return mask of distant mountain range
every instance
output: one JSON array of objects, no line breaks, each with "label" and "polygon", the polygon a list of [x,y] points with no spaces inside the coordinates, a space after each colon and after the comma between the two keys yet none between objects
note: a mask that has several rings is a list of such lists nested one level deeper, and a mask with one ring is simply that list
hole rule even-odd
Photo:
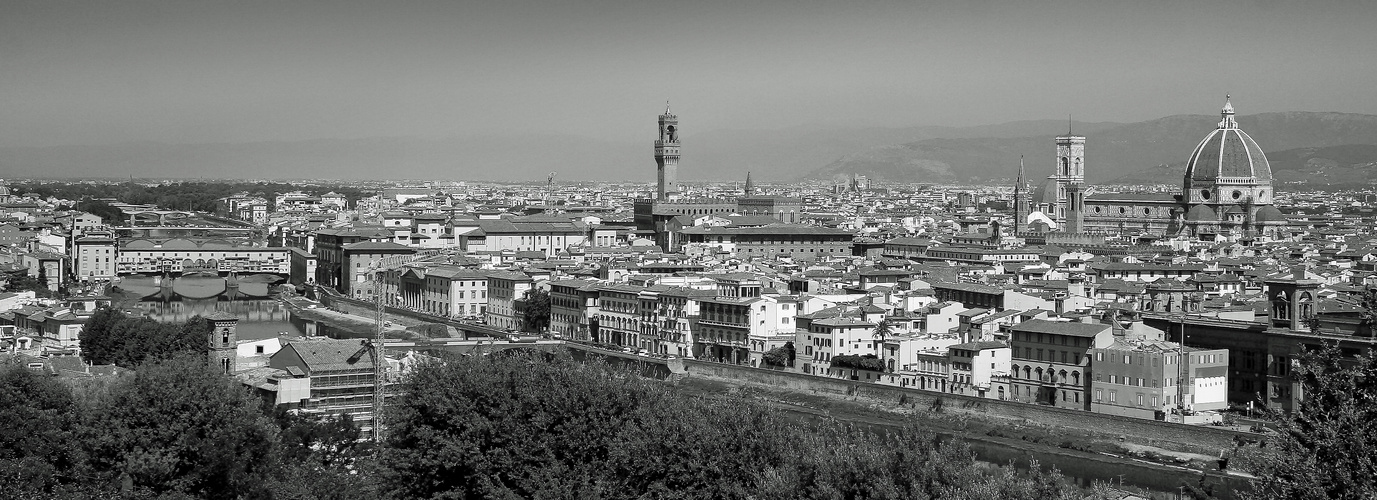
[{"label": "distant mountain range", "polygon": [[[518,181],[542,180],[551,172],[558,172],[557,179],[646,182],[654,180],[651,121],[645,139],[605,142],[569,135],[502,135],[432,139],[407,137],[206,144],[129,143],[110,145],[0,148],[0,172],[9,177],[107,177],[411,179]],[[1068,123],[1060,120],[1040,120],[971,127],[838,128],[834,127],[800,127],[776,130],[721,130],[685,135],[679,172],[682,181],[743,180],[748,170],[757,181],[791,181],[860,174],[873,179],[912,182],[1005,182],[1016,174],[1019,156],[1025,155],[1028,175],[1036,179],[1050,174],[1054,151],[1053,137],[1066,132]],[[1130,124],[1077,122],[1071,125],[1075,133],[1087,136],[1087,177],[1092,184],[1147,177],[1140,182],[1174,182],[1170,168],[1184,161],[1198,141],[1216,126],[1218,116],[1183,115]],[[1294,148],[1317,148],[1324,153],[1296,151],[1296,159],[1331,158],[1335,178],[1357,178],[1358,173],[1342,171],[1377,159],[1362,147],[1328,152],[1327,147],[1349,145],[1377,145],[1377,116],[1335,113],[1291,112],[1241,116],[1240,124],[1268,153],[1275,167]]]},{"label": "distant mountain range", "polygon": [[[1062,129],[1025,137],[935,138],[906,143],[877,146],[854,152],[808,174],[804,178],[824,179],[856,173],[876,179],[915,182],[983,181],[1013,178],[1016,174],[1020,155],[1024,155],[1028,177],[1038,179],[1051,174],[1055,151],[1053,136],[1066,133],[1064,124]],[[1142,183],[1175,182],[1184,170],[1184,162],[1200,140],[1217,127],[1218,116],[1179,115],[1144,122],[1125,124],[1095,130],[1088,128],[1077,129],[1076,133],[1087,137],[1086,149],[1087,181],[1093,183],[1126,182]],[[1262,114],[1238,117],[1239,125],[1267,152],[1275,170],[1278,160],[1285,164],[1290,157],[1310,159],[1315,153],[1298,150],[1355,145],[1323,152],[1343,158],[1335,161],[1344,166],[1377,161],[1377,154],[1361,145],[1377,145],[1377,116],[1339,113],[1288,112]],[[1337,176],[1353,176],[1335,171]]]},{"label": "distant mountain range", "polygon": [[[1299,148],[1266,153],[1275,180],[1282,182],[1304,182],[1314,185],[1363,185],[1377,183],[1377,145],[1365,144]],[[1185,160],[1175,163],[1147,168],[1117,179],[1116,183],[1135,184],[1158,182],[1162,179],[1180,180],[1185,173]]]}]

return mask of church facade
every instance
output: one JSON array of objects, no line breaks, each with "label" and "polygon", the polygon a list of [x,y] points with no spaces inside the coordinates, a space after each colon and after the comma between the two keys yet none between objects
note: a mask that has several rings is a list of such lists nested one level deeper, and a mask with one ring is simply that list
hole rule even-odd
[{"label": "church facade", "polygon": [[1056,138],[1057,158],[1054,172],[1043,185],[1034,190],[1025,182],[1022,161],[1015,191],[1015,220],[1017,232],[1056,232],[1074,234],[1084,233],[1133,237],[1140,239],[1185,238],[1204,241],[1249,241],[1275,238],[1287,222],[1272,204],[1273,191],[1271,169],[1265,154],[1252,138],[1238,127],[1230,100],[1226,99],[1218,127],[1207,135],[1189,156],[1180,194],[1089,193],[1084,181],[1085,165],[1085,137],[1068,134]]}]

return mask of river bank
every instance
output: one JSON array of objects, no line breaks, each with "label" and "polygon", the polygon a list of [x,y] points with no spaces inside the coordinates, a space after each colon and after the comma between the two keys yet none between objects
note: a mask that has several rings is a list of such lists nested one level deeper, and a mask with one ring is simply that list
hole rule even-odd
[{"label": "river bank", "polygon": [[1160,498],[1174,498],[1178,487],[1184,484],[1212,486],[1219,498],[1234,498],[1233,492],[1247,487],[1247,477],[1218,470],[1218,462],[1206,455],[1177,450],[1150,451],[1158,448],[1090,430],[1048,426],[1030,422],[1015,423],[1002,419],[990,419],[939,407],[920,408],[907,405],[882,404],[851,396],[803,392],[775,387],[763,387],[740,381],[692,376],[677,379],[677,390],[710,398],[743,398],[775,407],[801,420],[832,420],[882,429],[895,429],[912,424],[939,434],[968,442],[979,459],[996,464],[1011,464],[1021,468],[1034,466],[1053,468],[1087,486],[1094,481],[1121,483],[1158,493]]}]

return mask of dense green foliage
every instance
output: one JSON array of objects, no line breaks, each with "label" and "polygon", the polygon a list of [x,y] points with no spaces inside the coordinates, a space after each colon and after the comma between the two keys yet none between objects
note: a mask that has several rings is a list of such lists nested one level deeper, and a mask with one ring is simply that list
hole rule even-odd
[{"label": "dense green foliage", "polygon": [[[783,499],[1018,498],[1059,499],[1084,498],[1084,492],[1054,472],[1022,471],[978,463],[968,447],[916,427],[887,432],[849,427],[832,421],[801,423],[770,407],[736,396],[692,397],[671,386],[597,363],[578,363],[566,357],[521,353],[452,358],[416,367],[390,402],[388,440],[380,451],[358,441],[359,429],[346,417],[313,419],[266,407],[241,384],[211,368],[198,353],[147,358],[132,375],[109,379],[56,379],[17,366],[0,369],[0,459],[1,496],[20,498],[533,498],[610,499],[628,498]],[[100,321],[116,324],[118,316],[105,314]]]},{"label": "dense green foliage", "polygon": [[42,491],[59,480],[59,475],[71,469],[80,457],[69,444],[75,437],[77,403],[68,388],[52,378],[36,375],[28,370],[15,367],[0,370],[0,422],[4,422],[0,436],[0,485],[19,491]]},{"label": "dense green foliage", "polygon": [[1377,415],[1377,357],[1359,357],[1355,363],[1345,358],[1336,346],[1328,345],[1323,349],[1302,354],[1298,367],[1291,372],[1302,383],[1304,399],[1294,411],[1287,413],[1274,411],[1271,415],[1281,433],[1268,440],[1265,457],[1254,464],[1253,472],[1260,479],[1253,481],[1252,499],[1377,498]]},{"label": "dense green foliage", "polygon": [[362,475],[351,473],[350,468],[366,470],[355,441],[359,431],[346,419],[313,420],[300,417],[272,417],[242,385],[210,368],[202,356],[184,355],[141,364],[136,374],[115,379],[82,379],[61,381],[18,366],[0,367],[0,418],[7,423],[0,435],[0,480],[5,498],[364,498],[373,496]]},{"label": "dense green foliage", "polygon": [[787,342],[785,345],[771,349],[763,354],[762,358],[765,365],[780,367],[792,367],[794,362],[796,353],[793,342]]},{"label": "dense green foliage", "polygon": [[4,274],[3,279],[5,280],[4,291],[9,292],[14,292],[33,291],[38,298],[50,298],[58,295],[48,287],[46,276],[30,276],[25,268],[16,271]]},{"label": "dense green foliage", "polygon": [[232,379],[209,374],[205,361],[200,357],[185,356],[151,365],[143,365],[128,384],[122,385],[94,405],[91,415],[101,415],[85,423],[83,445],[88,451],[91,466],[98,476],[121,480],[156,494],[179,492],[201,497],[214,496],[225,498],[266,496],[263,484],[273,465],[278,431],[268,417],[258,410],[256,401]]},{"label": "dense green foliage", "polygon": [[103,223],[110,225],[120,225],[126,217],[121,210],[111,205],[107,201],[96,199],[86,199],[77,202],[73,208],[85,212],[101,217]]},{"label": "dense green foliage", "polygon": [[532,356],[517,355],[464,358],[422,367],[410,376],[394,407],[384,455],[383,489],[403,498],[534,498],[605,499],[628,498],[794,499],[803,498],[1082,498],[1082,492],[1055,473],[1018,473],[1010,469],[979,465],[968,448],[913,427],[886,436],[833,424],[810,425],[790,421],[764,406],[738,399],[703,400],[674,392],[672,387],[598,365]]},{"label": "dense green foliage", "polygon": [[831,359],[831,366],[836,368],[854,369],[876,371],[885,371],[884,362],[872,354],[864,355],[844,355],[836,356]]},{"label": "dense green foliage", "polygon": [[163,359],[182,353],[205,353],[208,346],[208,337],[212,329],[211,324],[197,315],[181,325],[160,322],[144,317],[132,317],[112,308],[101,308],[94,313],[83,329],[79,340],[84,358],[96,364],[114,364],[127,368],[141,363],[146,359]]},{"label": "dense green foliage", "polygon": [[522,299],[524,303],[523,316],[523,332],[543,332],[548,328],[550,321],[550,295],[548,290],[533,288],[526,291]]}]

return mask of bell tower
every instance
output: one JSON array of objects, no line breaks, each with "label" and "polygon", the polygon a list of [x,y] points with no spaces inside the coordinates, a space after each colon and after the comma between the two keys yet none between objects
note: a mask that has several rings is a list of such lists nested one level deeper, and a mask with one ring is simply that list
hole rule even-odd
[{"label": "bell tower", "polygon": [[237,325],[238,317],[224,312],[216,312],[204,318],[212,327],[208,335],[208,362],[212,368],[226,374],[232,374],[236,371],[237,343]]},{"label": "bell tower", "polygon": [[1020,160],[1019,170],[1014,189],[1014,216],[1013,231],[1016,234],[1026,229],[1027,219],[1031,213],[1031,209],[1029,187],[1026,180],[1025,175],[1023,159],[1021,155]]},{"label": "bell tower", "polygon": [[1055,220],[1061,225],[1065,225],[1073,208],[1071,204],[1071,185],[1084,185],[1084,161],[1085,137],[1072,134],[1068,127],[1068,134],[1056,137],[1056,164],[1054,173],[1051,177],[1057,186],[1056,199],[1053,209]]},{"label": "bell tower", "polygon": [[654,156],[657,166],[657,182],[656,199],[663,200],[677,198],[679,191],[679,185],[677,181],[677,167],[680,157],[680,144],[677,118],[671,111],[667,101],[665,113],[660,115],[658,120],[659,128],[659,136],[655,143],[655,151]]}]

